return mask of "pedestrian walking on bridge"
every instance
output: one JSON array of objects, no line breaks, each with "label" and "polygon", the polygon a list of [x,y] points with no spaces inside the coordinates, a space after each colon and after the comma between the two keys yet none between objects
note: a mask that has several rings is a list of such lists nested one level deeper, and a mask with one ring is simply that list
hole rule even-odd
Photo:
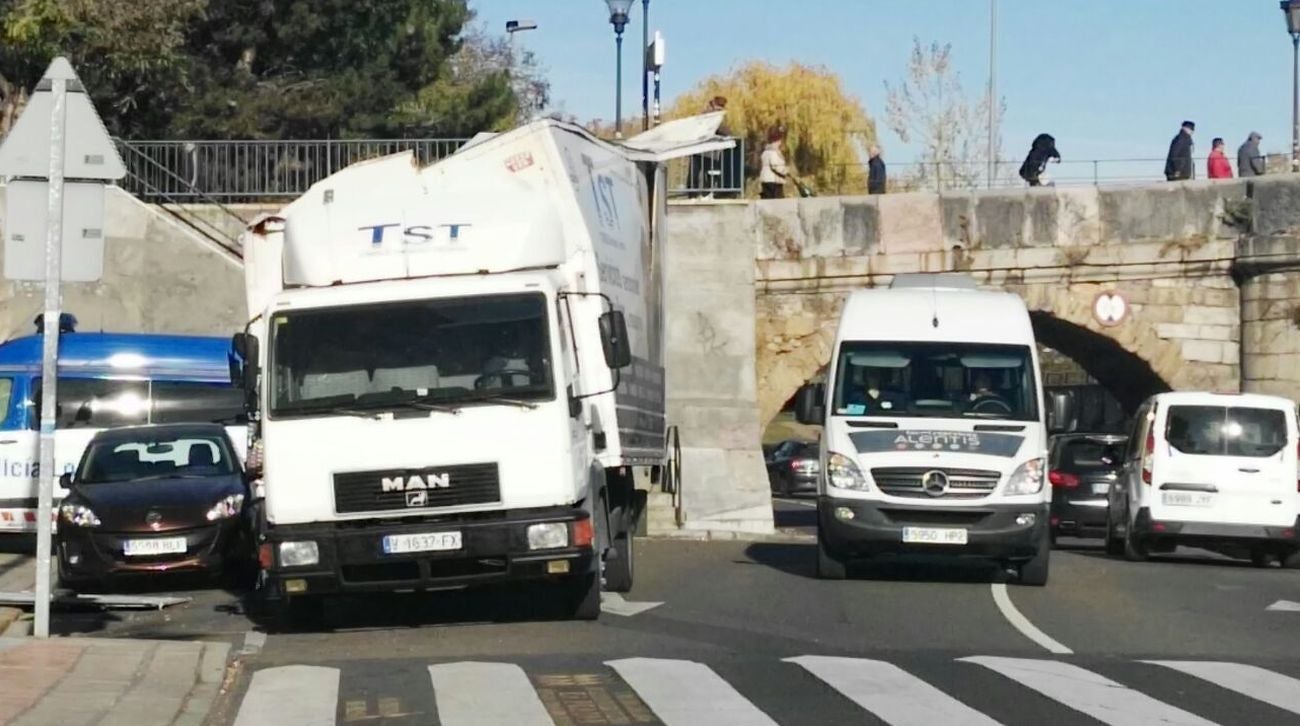
[{"label": "pedestrian walking on bridge", "polygon": [[790,177],[781,149],[785,134],[781,129],[774,129],[769,133],[768,142],[760,158],[760,198],[767,199],[783,198],[785,181]]},{"label": "pedestrian walking on bridge", "polygon": [[1192,179],[1194,175],[1193,152],[1193,135],[1196,125],[1191,121],[1183,121],[1179,132],[1171,142],[1164,171],[1167,181],[1179,181]]},{"label": "pedestrian walking on bridge", "polygon": [[1059,152],[1055,146],[1055,140],[1050,134],[1042,133],[1037,136],[1032,143],[1031,148],[1019,171],[1019,175],[1032,187],[1041,186],[1041,177],[1050,159],[1059,162],[1061,158]]},{"label": "pedestrian walking on bridge", "polygon": [[1231,165],[1225,154],[1225,143],[1223,139],[1215,137],[1212,142],[1212,149],[1207,160],[1207,174],[1209,179],[1230,179],[1233,175]]},{"label": "pedestrian walking on bridge", "polygon": [[881,156],[881,149],[873,144],[869,149],[868,180],[868,193],[874,195],[886,193],[886,166]]},{"label": "pedestrian walking on bridge", "polygon": [[1260,151],[1259,146],[1262,136],[1257,132],[1251,132],[1247,140],[1239,147],[1237,163],[1239,177],[1249,177],[1260,176],[1265,173],[1265,160]]}]

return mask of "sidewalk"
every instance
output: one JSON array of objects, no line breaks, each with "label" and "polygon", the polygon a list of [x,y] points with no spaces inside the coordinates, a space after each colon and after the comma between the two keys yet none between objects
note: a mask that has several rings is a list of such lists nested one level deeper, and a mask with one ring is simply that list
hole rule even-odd
[{"label": "sidewalk", "polygon": [[85,638],[52,638],[48,640],[0,638],[0,724],[19,726],[202,726],[222,685],[230,645],[225,643],[180,642]]}]

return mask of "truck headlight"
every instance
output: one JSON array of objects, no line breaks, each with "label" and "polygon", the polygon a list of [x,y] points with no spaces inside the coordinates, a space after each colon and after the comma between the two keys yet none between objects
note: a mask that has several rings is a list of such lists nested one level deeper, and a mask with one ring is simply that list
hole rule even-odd
[{"label": "truck headlight", "polygon": [[528,546],[531,550],[567,547],[569,543],[569,536],[567,523],[561,522],[543,523],[529,525],[527,529]]},{"label": "truck headlight", "polygon": [[285,567],[295,567],[313,565],[319,563],[319,548],[315,541],[292,541],[279,543],[280,564]]},{"label": "truck headlight", "polygon": [[100,525],[101,521],[97,516],[90,508],[83,505],[75,504],[62,504],[59,509],[61,518],[66,522],[79,527],[95,527]]},{"label": "truck headlight", "polygon": [[220,519],[224,519],[236,516],[241,512],[244,496],[241,492],[227,496],[219,501],[205,514],[208,521],[215,521]]},{"label": "truck headlight", "polygon": [[1034,494],[1042,491],[1044,476],[1044,459],[1036,458],[1023,463],[1013,472],[1007,484],[1003,494],[1012,495]]},{"label": "truck headlight", "polygon": [[865,490],[869,488],[868,482],[857,464],[852,458],[832,451],[828,456],[826,474],[831,486],[839,488],[859,490]]}]

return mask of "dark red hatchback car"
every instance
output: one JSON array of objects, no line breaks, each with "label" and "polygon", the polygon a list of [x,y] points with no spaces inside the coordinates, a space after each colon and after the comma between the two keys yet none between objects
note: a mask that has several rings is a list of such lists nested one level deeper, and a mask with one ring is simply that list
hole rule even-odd
[{"label": "dark red hatchback car", "polygon": [[214,574],[243,572],[253,561],[244,504],[249,495],[243,469],[224,427],[214,424],[173,424],[121,428],[102,431],[90,441],[74,475],[65,474],[61,484],[71,492],[59,505],[56,541],[60,580],[65,588],[83,590],[103,586],[108,579],[119,575],[201,570]]}]

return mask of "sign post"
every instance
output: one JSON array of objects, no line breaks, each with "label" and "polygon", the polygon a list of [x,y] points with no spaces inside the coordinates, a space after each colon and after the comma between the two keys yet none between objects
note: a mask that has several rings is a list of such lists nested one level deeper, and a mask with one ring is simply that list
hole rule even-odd
[{"label": "sign post", "polygon": [[[103,245],[102,221],[104,184],[126,175],[122,161],[70,63],[63,57],[55,58],[38,84],[23,114],[0,146],[0,177],[7,178],[5,225],[5,276],[15,280],[44,280],[42,391],[40,405],[39,468],[34,636],[48,638],[50,624],[51,574],[54,482],[57,477],[55,453],[58,348],[61,312],[60,281],[94,281],[102,275]],[[43,186],[46,199],[45,209],[22,204],[39,194]]]}]

